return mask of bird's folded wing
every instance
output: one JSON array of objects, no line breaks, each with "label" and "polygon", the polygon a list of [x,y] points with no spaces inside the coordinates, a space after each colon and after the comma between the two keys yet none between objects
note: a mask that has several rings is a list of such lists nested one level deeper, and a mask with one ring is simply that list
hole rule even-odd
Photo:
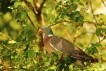
[{"label": "bird's folded wing", "polygon": [[55,49],[67,55],[71,55],[74,51],[74,47],[72,43],[71,43],[65,39],[61,37],[55,36],[53,36],[50,41],[50,45]]},{"label": "bird's folded wing", "polygon": [[87,61],[93,59],[93,58],[89,56],[83,51],[79,48],[73,45],[72,43],[61,37],[55,36],[53,36],[50,41],[50,45],[56,50],[67,55],[69,55],[69,56],[82,61]]}]

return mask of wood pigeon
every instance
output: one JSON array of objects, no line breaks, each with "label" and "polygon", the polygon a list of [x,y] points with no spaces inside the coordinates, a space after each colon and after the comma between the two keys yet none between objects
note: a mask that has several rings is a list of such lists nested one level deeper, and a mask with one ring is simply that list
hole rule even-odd
[{"label": "wood pigeon", "polygon": [[64,54],[73,58],[81,61],[82,62],[86,62],[90,60],[92,63],[95,62],[99,61],[98,60],[93,58],[94,57],[89,56],[83,51],[79,48],[75,46],[67,40],[61,37],[57,36],[54,35],[50,27],[48,26],[41,28],[41,33],[42,31],[45,35],[43,40],[45,48],[46,49],[48,53],[52,53],[53,52],[58,51]]}]

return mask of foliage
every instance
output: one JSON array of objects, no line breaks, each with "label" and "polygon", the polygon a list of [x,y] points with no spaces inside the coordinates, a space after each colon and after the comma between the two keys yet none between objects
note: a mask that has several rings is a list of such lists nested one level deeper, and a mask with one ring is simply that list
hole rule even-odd
[{"label": "foliage", "polygon": [[[41,22],[43,19],[40,19],[40,23],[38,17],[39,17],[39,10],[36,9],[37,6],[34,8],[34,4],[35,5],[33,0],[6,0],[0,0],[0,49],[0,71],[6,70],[7,71],[63,71],[61,70],[68,71],[105,71],[106,69],[105,64],[106,66],[106,55],[105,51],[106,51],[105,45],[106,41],[106,23],[105,18],[106,18],[105,14],[96,14],[98,7],[96,7],[97,3],[100,7],[103,3],[103,6],[106,6],[104,2],[105,1],[100,0],[100,2],[93,1],[89,0],[84,1],[84,0],[57,0],[49,1],[43,0],[41,1],[46,1],[46,3],[40,2],[43,6],[43,10],[40,13],[43,15],[44,19],[45,25],[49,25],[54,27],[53,28],[55,34],[63,37],[74,43],[75,45],[84,50],[87,54],[96,58],[99,60],[97,63],[86,62],[84,63],[86,67],[82,68],[81,64],[80,66],[75,64],[76,60],[72,58],[66,56],[61,59],[61,54],[58,52],[51,54],[53,55],[48,54],[45,50],[41,52],[42,47],[39,46],[40,38],[38,31],[39,27],[43,26],[43,23]],[[38,14],[37,13],[36,15],[34,10],[35,9],[37,10]]]}]

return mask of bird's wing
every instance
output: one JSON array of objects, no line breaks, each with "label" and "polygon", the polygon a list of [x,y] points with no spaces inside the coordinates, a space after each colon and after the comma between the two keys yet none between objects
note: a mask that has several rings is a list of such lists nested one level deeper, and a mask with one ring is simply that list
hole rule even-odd
[{"label": "bird's wing", "polygon": [[83,61],[87,61],[93,59],[93,58],[89,56],[83,51],[79,48],[73,45],[72,43],[61,37],[55,36],[53,36],[50,41],[50,45],[55,49],[58,51],[60,51],[60,52],[70,56],[73,58]]},{"label": "bird's wing", "polygon": [[67,55],[71,55],[74,51],[74,45],[65,39],[61,37],[55,36],[53,36],[50,41],[50,45],[55,49]]}]

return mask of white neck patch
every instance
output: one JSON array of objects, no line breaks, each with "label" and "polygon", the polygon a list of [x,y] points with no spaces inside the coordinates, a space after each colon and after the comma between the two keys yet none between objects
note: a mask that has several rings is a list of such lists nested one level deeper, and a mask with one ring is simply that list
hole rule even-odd
[{"label": "white neck patch", "polygon": [[49,34],[48,37],[55,36],[53,34]]}]

